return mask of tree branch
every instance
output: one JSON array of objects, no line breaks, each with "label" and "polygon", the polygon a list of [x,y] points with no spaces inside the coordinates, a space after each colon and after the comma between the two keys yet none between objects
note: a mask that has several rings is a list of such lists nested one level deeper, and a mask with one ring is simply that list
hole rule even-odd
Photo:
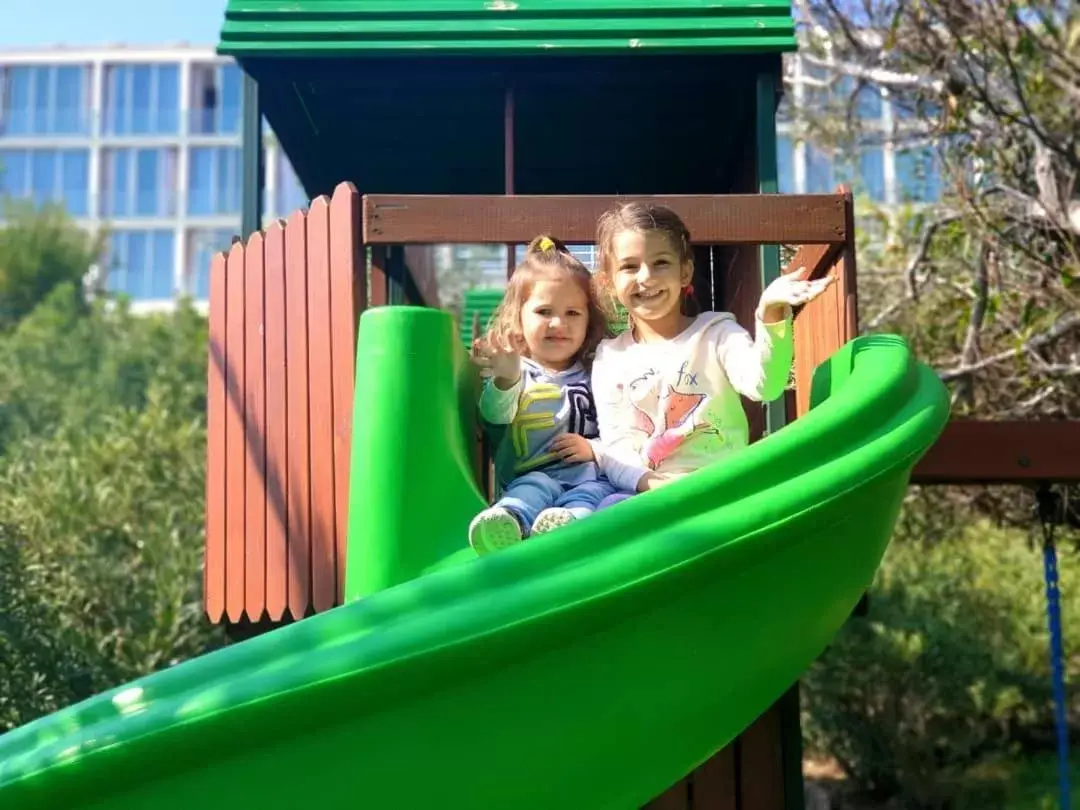
[{"label": "tree branch", "polygon": [[966,376],[1022,354],[1048,345],[1080,325],[1080,314],[1073,313],[1061,319],[1050,328],[1030,338],[1017,348],[1000,352],[974,363],[961,365],[950,369],[939,371],[939,378],[946,382]]}]

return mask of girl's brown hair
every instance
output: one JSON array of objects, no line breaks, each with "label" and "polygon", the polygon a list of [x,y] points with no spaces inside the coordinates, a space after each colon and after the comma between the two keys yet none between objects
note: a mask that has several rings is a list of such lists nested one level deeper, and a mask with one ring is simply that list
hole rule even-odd
[{"label": "girl's brown hair", "polygon": [[611,336],[608,320],[598,302],[590,272],[567,248],[560,240],[548,235],[541,235],[532,240],[522,261],[516,267],[509,281],[503,298],[493,315],[484,340],[493,345],[510,347],[515,345],[515,338],[522,339],[521,312],[536,280],[544,276],[569,276],[578,284],[586,296],[588,321],[585,338],[574,359],[589,366],[600,341]]},{"label": "girl's brown hair", "polygon": [[[605,295],[615,304],[615,297],[612,277],[617,259],[614,249],[614,240],[619,233],[626,231],[635,231],[643,233],[658,231],[664,234],[677,254],[680,262],[693,264],[690,232],[680,217],[671,209],[662,205],[641,201],[630,201],[608,210],[599,218],[597,228],[597,266],[596,282]],[[682,304],[684,313],[691,315],[696,314],[698,308],[695,301],[684,295]]]}]

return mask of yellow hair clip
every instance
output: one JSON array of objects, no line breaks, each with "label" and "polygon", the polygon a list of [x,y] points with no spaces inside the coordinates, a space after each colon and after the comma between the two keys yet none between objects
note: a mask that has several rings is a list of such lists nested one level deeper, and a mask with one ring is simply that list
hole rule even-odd
[{"label": "yellow hair clip", "polygon": [[543,237],[540,241],[538,245],[541,252],[549,250],[554,249],[555,246],[554,241],[547,237]]}]

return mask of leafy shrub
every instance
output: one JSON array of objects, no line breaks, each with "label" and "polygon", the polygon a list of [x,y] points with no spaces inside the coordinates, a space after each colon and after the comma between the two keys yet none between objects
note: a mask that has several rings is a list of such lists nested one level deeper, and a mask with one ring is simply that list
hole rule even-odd
[{"label": "leafy shrub", "polygon": [[220,640],[203,616],[201,591],[204,536],[206,321],[189,308],[161,316],[133,317],[121,306],[98,304],[81,310],[76,293],[62,286],[0,342],[6,362],[0,370],[0,519],[0,590],[0,728],[1,732],[81,698],[200,653]]},{"label": "leafy shrub", "polygon": [[[965,771],[984,758],[1009,752],[1021,744],[1044,741],[1053,723],[1041,551],[1029,546],[1024,535],[977,522],[951,539],[932,544],[902,539],[894,541],[871,593],[869,616],[852,620],[805,677],[807,747],[834,756],[858,786],[877,797],[902,795],[906,807],[946,808],[956,796]],[[1080,620],[1080,596],[1074,586],[1079,568],[1071,550],[1063,549],[1060,556],[1065,633]],[[1080,671],[1080,657],[1073,655],[1068,662],[1069,673]]]}]

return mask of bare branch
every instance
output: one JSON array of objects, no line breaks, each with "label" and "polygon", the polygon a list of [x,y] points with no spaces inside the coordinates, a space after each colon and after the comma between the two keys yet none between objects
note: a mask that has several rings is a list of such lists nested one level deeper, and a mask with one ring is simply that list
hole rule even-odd
[{"label": "bare branch", "polygon": [[917,248],[908,261],[903,273],[907,286],[907,295],[903,298],[894,301],[879,312],[865,324],[864,331],[872,331],[878,328],[894,314],[909,303],[918,302],[921,292],[932,280],[934,273],[933,267],[929,265],[920,277],[918,270],[927,263],[934,237],[942,227],[960,220],[961,216],[953,214],[940,217],[924,226]]},{"label": "bare branch", "polygon": [[1016,357],[1021,354],[1046,346],[1058,339],[1080,325],[1080,315],[1075,313],[1062,318],[1050,328],[1030,338],[1017,348],[1000,352],[976,362],[969,364],[962,364],[951,369],[939,371],[939,378],[946,382],[954,380]]}]

